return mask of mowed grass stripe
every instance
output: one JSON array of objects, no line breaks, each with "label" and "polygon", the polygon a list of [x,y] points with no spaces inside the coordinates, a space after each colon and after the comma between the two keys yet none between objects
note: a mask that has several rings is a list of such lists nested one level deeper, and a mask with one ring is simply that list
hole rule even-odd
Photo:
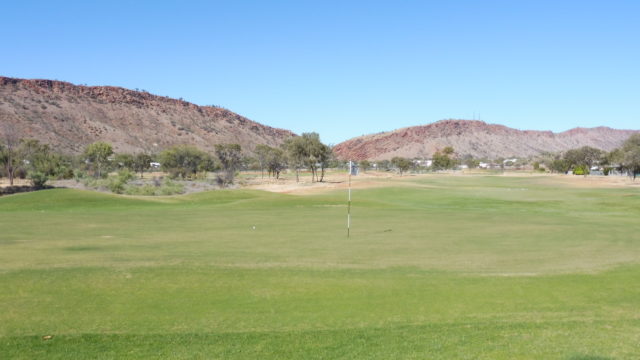
[{"label": "mowed grass stripe", "polygon": [[582,274],[521,277],[488,277],[466,276],[440,272],[426,272],[414,269],[349,270],[239,269],[192,268],[176,266],[172,267],[149,267],[123,270],[97,268],[19,271],[4,279],[1,286],[0,304],[3,310],[2,336],[33,335],[44,333],[64,334],[99,333],[124,333],[217,332],[274,331],[395,326],[403,324],[485,321],[507,322],[567,320],[624,320],[640,318],[638,311],[640,288],[635,277],[639,267],[624,268],[596,275]]},{"label": "mowed grass stripe", "polygon": [[465,324],[435,324],[415,326],[304,331],[228,333],[219,334],[201,333],[173,334],[87,334],[75,336],[59,336],[49,341],[33,336],[0,338],[0,355],[13,359],[31,359],[35,358],[58,359],[83,358],[108,359],[138,358],[190,359],[367,359],[502,360],[518,359],[527,360],[604,360],[637,358],[637,350],[628,344],[640,341],[637,335],[638,321],[589,322],[577,321],[542,321],[533,323],[505,323],[477,322]]}]

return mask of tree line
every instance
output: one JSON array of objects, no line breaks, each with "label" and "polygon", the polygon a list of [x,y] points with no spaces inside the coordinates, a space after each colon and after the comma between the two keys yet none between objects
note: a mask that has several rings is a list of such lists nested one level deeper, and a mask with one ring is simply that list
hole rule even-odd
[{"label": "tree line", "polygon": [[547,171],[557,173],[566,173],[571,172],[576,175],[587,175],[592,172],[592,168],[597,167],[602,170],[603,175],[608,175],[614,171],[620,174],[626,174],[635,179],[640,173],[640,133],[630,136],[620,147],[608,152],[593,147],[585,146],[556,153],[546,152],[536,156],[525,158],[519,158],[515,156],[508,158],[501,157],[494,159],[476,158],[468,154],[460,156],[452,147],[448,146],[436,151],[430,160],[429,166],[425,163],[425,159],[415,158],[393,157],[392,159],[373,162],[368,160],[359,161],[360,168],[365,171],[375,166],[379,170],[395,170],[402,174],[410,170],[417,171],[425,170],[434,171],[454,169],[462,167],[473,168],[479,167],[481,163],[503,170],[507,168],[527,168],[538,171]]},{"label": "tree line", "polygon": [[558,153],[547,153],[540,156],[541,162],[547,166],[550,171],[560,173],[564,173],[571,172],[576,175],[587,175],[591,173],[593,167],[602,168],[603,175],[607,175],[613,171],[623,174],[626,174],[635,179],[640,172],[640,134],[633,134],[620,147],[608,152],[593,147],[585,146]]},{"label": "tree line", "polygon": [[[6,132],[0,142],[0,177],[7,177],[12,187],[16,178],[29,179],[33,187],[43,188],[50,179],[65,179],[87,176],[101,179],[111,172],[127,170],[142,177],[155,161],[159,163],[162,170],[172,178],[187,179],[204,178],[208,172],[217,172],[216,180],[220,186],[232,185],[237,172],[242,169],[259,169],[262,175],[279,179],[282,171],[288,169],[296,173],[296,181],[300,181],[300,169],[310,170],[312,182],[324,180],[326,169],[343,165],[334,155],[331,147],[321,142],[319,135],[312,132],[289,138],[281,146],[275,147],[259,144],[250,155],[237,144],[215,144],[213,154],[189,145],[177,145],[155,154],[145,152],[131,153],[115,153],[111,144],[99,142],[88,145],[80,155],[70,155],[57,152],[48,145],[33,139],[19,139]],[[586,146],[557,153],[545,153],[529,159],[519,160],[520,164],[529,163],[536,170],[564,173],[571,171],[577,175],[587,175],[595,165],[602,167],[605,176],[613,171],[625,173],[634,178],[640,173],[640,134],[634,134],[620,147],[609,152]],[[485,159],[476,159],[469,155],[458,156],[451,146],[434,152],[428,169],[433,171],[453,169],[462,165],[471,168],[478,167],[481,161],[490,161]],[[396,157],[389,160],[375,162],[377,170],[396,170],[401,174],[427,166],[416,159]],[[374,166],[370,160],[359,161],[360,169],[366,171]],[[509,160],[500,158],[492,161],[503,169]]]},{"label": "tree line", "polygon": [[54,151],[50,146],[33,139],[17,139],[6,134],[0,143],[0,177],[7,177],[12,187],[16,178],[29,179],[34,187],[41,188],[51,179],[65,179],[89,176],[96,178],[105,178],[110,172],[126,170],[143,176],[144,172],[150,169],[152,163],[160,163],[160,169],[175,179],[194,179],[206,177],[207,172],[217,172],[216,179],[219,185],[225,186],[233,183],[236,173],[242,169],[259,168],[264,176],[265,169],[269,177],[279,178],[282,171],[289,168],[296,172],[296,178],[299,182],[299,171],[304,168],[311,170],[312,181],[323,181],[326,169],[336,162],[331,147],[321,142],[318,133],[304,133],[300,136],[289,138],[279,148],[259,144],[251,154],[245,153],[239,144],[215,144],[213,154],[193,146],[187,145],[177,145],[155,154],[146,152],[130,153],[115,153],[113,146],[105,142],[96,142],[88,145],[80,155],[70,155]]}]

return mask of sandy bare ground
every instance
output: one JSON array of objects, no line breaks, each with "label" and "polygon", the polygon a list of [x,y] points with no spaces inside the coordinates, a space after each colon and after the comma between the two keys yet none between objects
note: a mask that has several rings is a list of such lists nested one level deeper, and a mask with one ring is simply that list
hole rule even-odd
[{"label": "sandy bare ground", "polygon": [[[294,174],[285,174],[278,180],[265,176],[264,178],[258,173],[253,172],[243,173],[237,182],[237,187],[242,188],[260,190],[297,195],[306,195],[324,193],[348,188],[348,176],[346,172],[333,171],[326,174],[323,182],[312,182],[309,174],[301,174],[298,183]],[[520,177],[534,177],[540,181],[550,185],[586,188],[633,188],[640,189],[640,179],[633,181],[630,177],[618,176],[581,176],[524,172],[506,172],[495,176]],[[401,177],[398,173],[370,171],[351,177],[351,185],[353,189],[361,189],[391,186],[429,186],[423,183],[415,184],[416,180],[432,178],[441,178],[445,176],[463,176],[468,177],[489,175],[486,173],[477,171],[457,172],[442,174],[405,174]],[[185,192],[190,193],[211,190],[219,188],[210,182],[196,181],[184,181]],[[56,187],[87,189],[84,185],[73,180],[60,180],[49,183]],[[31,185],[28,179],[14,179],[14,186]],[[165,175],[161,173],[150,173],[144,175],[146,180]],[[8,178],[0,178],[0,188],[9,186]]]},{"label": "sandy bare ground", "polygon": [[[32,185],[30,181],[26,179],[14,179],[14,186],[27,186]],[[0,178],[0,188],[10,186],[8,178]]]},{"label": "sandy bare ground", "polygon": [[640,188],[640,179],[636,179],[635,181],[629,177],[625,176],[586,176],[566,175],[550,174],[546,176],[545,181],[549,181],[549,183],[574,187],[587,188],[618,188],[623,187],[636,188]]},{"label": "sandy bare ground", "polygon": [[[340,189],[347,189],[349,182],[349,178],[347,172],[330,172],[325,175],[323,182],[312,182],[309,174],[302,174],[297,183],[295,176],[288,175],[276,180],[272,178],[261,178],[259,175],[252,177],[245,178],[243,184],[244,188],[299,195],[304,195],[328,192]],[[390,182],[401,178],[397,175],[386,172],[371,172],[351,177],[351,185],[353,189],[358,189],[388,186]],[[406,175],[402,178],[408,178]]]},{"label": "sandy bare ground", "polygon": [[[322,193],[348,188],[348,175],[344,172],[331,172],[326,175],[324,182],[311,182],[310,175],[304,175],[300,177],[300,182],[296,182],[295,177],[287,176],[278,180],[256,176],[245,178],[242,187],[252,189],[299,195],[305,195]],[[624,187],[640,189],[640,179],[634,181],[628,177],[620,176],[582,176],[532,173],[528,172],[504,172],[506,173],[492,176],[521,177],[534,177],[550,185],[586,188],[617,188]],[[353,189],[360,189],[391,186],[415,186],[415,181],[419,179],[438,178],[445,176],[487,176],[487,173],[473,171],[469,172],[454,172],[443,174],[405,174],[401,176],[395,173],[370,171],[351,178],[351,185]],[[429,186],[422,183],[418,186]]]}]

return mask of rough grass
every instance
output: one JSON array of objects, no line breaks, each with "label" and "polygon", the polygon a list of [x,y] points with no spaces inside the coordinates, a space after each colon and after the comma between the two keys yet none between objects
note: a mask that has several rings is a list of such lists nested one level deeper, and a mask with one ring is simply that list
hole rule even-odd
[{"label": "rough grass", "polygon": [[346,239],[344,193],[300,197],[255,191],[217,191],[175,197],[137,198],[71,190],[50,190],[0,198],[0,358],[91,358],[350,359],[551,359],[582,360],[639,358],[640,328],[640,196],[637,189],[587,189],[553,186],[546,178],[464,177],[445,176],[402,180],[402,186],[355,191],[352,238]]}]

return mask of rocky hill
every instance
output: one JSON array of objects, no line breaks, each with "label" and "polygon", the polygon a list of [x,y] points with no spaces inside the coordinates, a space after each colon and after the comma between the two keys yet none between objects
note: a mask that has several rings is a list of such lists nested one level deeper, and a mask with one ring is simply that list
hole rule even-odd
[{"label": "rocky hill", "polygon": [[118,152],[158,151],[176,144],[191,144],[210,151],[215,143],[237,143],[249,151],[257,144],[276,146],[294,134],[289,131],[262,125],[223,108],[197,105],[185,101],[117,87],[105,86],[82,86],[60,81],[44,80],[29,80],[0,77],[0,126],[0,131],[7,128],[21,138],[35,138],[65,152],[78,153],[88,144],[99,140],[111,143]]},{"label": "rocky hill", "polygon": [[479,158],[518,157],[534,155],[547,151],[555,152],[587,145],[609,151],[618,146],[637,130],[618,130],[606,127],[586,128],[576,128],[560,133],[554,133],[550,131],[524,131],[474,120],[443,120],[430,124],[405,128],[383,133],[363,136],[351,139],[336,145],[334,149],[339,158],[357,160],[380,160],[389,159],[395,156],[429,158],[435,151],[451,145],[459,155],[469,154]]}]

